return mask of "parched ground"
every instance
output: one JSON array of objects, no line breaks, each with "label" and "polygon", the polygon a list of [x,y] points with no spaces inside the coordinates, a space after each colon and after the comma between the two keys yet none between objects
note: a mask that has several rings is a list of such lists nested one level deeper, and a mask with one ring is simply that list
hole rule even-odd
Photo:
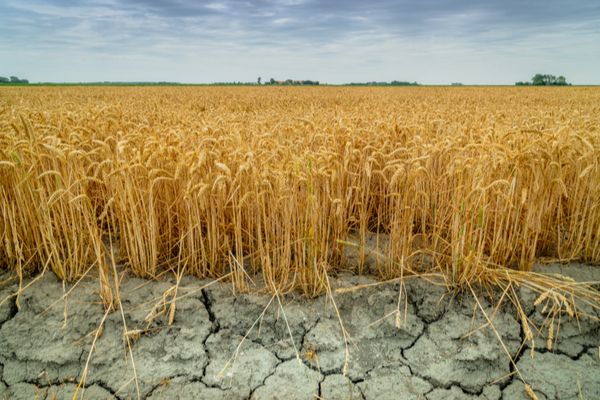
[{"label": "parched ground", "polygon": [[[298,296],[273,297],[266,295],[232,293],[231,286],[219,283],[203,288],[208,282],[184,278],[178,290],[177,308],[172,325],[168,325],[169,311],[154,307],[173,284],[167,281],[153,282],[127,277],[122,284],[123,312],[131,342],[135,373],[125,342],[123,316],[119,311],[107,315],[101,331],[97,330],[105,314],[99,300],[96,280],[81,281],[63,301],[63,294],[71,289],[49,273],[25,290],[18,309],[13,298],[0,305],[0,399],[72,399],[88,359],[88,371],[85,386],[77,393],[89,399],[137,398],[136,377],[141,399],[481,399],[493,400],[529,398],[505,351],[512,353],[518,369],[540,399],[600,399],[600,323],[592,318],[576,320],[563,316],[553,349],[546,349],[546,332],[535,332],[535,349],[530,348],[514,310],[507,304],[497,309],[483,297],[479,300],[494,324],[495,333],[471,296],[450,296],[443,288],[419,279],[408,280],[397,315],[399,286],[393,284],[373,286],[333,295],[349,338],[349,359],[345,367],[346,343],[335,309],[326,295],[310,301]],[[543,267],[545,272],[558,272],[583,281],[600,281],[600,268],[577,265]],[[542,305],[534,307],[534,294],[520,291],[529,319],[539,326],[544,320]],[[372,278],[343,275],[331,282],[338,288],[375,282]],[[0,300],[15,292],[16,286],[10,285],[0,289]],[[89,357],[94,337],[98,336],[93,354]]]}]

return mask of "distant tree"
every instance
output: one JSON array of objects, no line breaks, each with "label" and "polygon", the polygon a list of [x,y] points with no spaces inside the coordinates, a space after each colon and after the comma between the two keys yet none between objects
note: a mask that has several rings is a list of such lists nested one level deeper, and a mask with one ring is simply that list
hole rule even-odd
[{"label": "distant tree", "polygon": [[273,78],[269,78],[271,79],[263,84],[268,85],[288,85],[292,86],[301,85],[313,85],[315,86],[320,84],[320,82],[315,80],[296,80],[292,79],[280,80],[276,80]]},{"label": "distant tree", "polygon": [[30,82],[26,79],[20,79],[16,76],[10,76],[10,78],[8,79],[4,77],[0,77],[0,83],[4,83],[21,84],[26,84]]},{"label": "distant tree", "polygon": [[[410,86],[417,85],[417,83],[415,82],[411,83],[407,81],[402,81],[394,80],[390,82],[389,85],[394,86]],[[376,84],[381,85],[387,85],[387,83],[385,82],[376,82]]]},{"label": "distant tree", "polygon": [[257,80],[257,84],[260,85],[261,85],[261,77],[259,76]]},{"label": "distant tree", "polygon": [[537,73],[532,79],[532,85],[537,86],[561,86],[568,85],[564,76],[557,77],[553,75],[549,74],[541,74]]},{"label": "distant tree", "polygon": [[536,73],[532,79],[532,84],[537,86],[544,85],[544,77],[543,75],[538,73],[537,75]]},{"label": "distant tree", "polygon": [[553,75],[549,74],[551,75],[544,75],[544,83],[549,86],[552,85],[556,85],[557,83],[557,78]]}]

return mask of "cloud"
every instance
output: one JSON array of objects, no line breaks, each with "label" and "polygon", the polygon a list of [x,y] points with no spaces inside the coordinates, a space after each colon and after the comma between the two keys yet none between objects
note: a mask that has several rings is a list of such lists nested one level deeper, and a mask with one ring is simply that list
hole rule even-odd
[{"label": "cloud", "polygon": [[224,3],[210,3],[205,6],[205,7],[212,10],[225,10],[228,8],[226,4]]},{"label": "cloud", "polygon": [[[0,74],[27,73],[32,80],[132,80],[169,79],[165,71],[184,81],[255,80],[250,74],[271,74],[277,77],[308,78],[337,82],[348,80],[394,79],[445,82],[453,81],[503,83],[526,79],[541,68],[550,73],[572,73],[572,81],[599,82],[595,70],[600,69],[600,2],[593,0],[567,2],[555,0],[507,1],[377,0],[369,2],[354,0],[230,0],[203,2],[180,0],[7,0],[0,4],[0,59],[7,60]],[[78,68],[64,67],[69,61]]]}]

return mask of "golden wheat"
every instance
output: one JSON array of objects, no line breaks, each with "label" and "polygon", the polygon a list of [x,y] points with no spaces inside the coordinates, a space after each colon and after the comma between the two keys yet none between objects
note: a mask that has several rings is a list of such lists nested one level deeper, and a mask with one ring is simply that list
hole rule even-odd
[{"label": "golden wheat", "polygon": [[[543,256],[600,263],[600,90],[592,88],[194,88],[4,88],[0,90],[0,264],[22,275],[49,267],[63,279],[74,280],[94,265],[104,289],[114,256],[136,275],[152,277],[167,269],[213,279],[231,273],[236,285],[243,289],[247,276],[262,272],[266,287],[279,294],[298,288],[310,296],[326,290],[327,274],[346,267],[344,248],[354,236],[364,263],[366,239],[374,232],[388,238],[380,248],[384,256],[374,272],[387,279],[409,272],[441,270],[456,286],[477,280],[491,266],[528,270],[536,258]],[[355,272],[365,272],[360,261]],[[110,304],[110,292],[102,296]]]}]

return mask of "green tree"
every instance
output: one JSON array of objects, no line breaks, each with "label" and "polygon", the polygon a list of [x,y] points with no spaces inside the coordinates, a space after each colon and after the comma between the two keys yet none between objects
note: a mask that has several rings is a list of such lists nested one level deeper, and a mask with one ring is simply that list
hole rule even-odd
[{"label": "green tree", "polygon": [[535,85],[540,86],[545,84],[544,81],[544,75],[538,73],[537,75],[536,73],[532,79],[532,84]]},{"label": "green tree", "polygon": [[556,77],[556,76],[549,74],[541,74],[537,73],[532,79],[532,85],[541,86],[561,86],[568,85],[565,77],[563,76]]}]

